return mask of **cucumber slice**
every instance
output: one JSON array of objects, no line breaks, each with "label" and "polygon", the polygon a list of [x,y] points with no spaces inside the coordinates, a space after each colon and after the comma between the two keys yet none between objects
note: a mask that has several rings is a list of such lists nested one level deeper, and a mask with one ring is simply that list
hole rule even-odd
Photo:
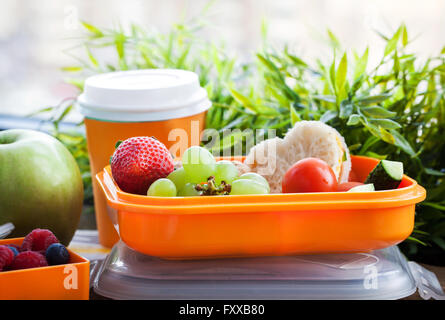
[{"label": "cucumber slice", "polygon": [[401,162],[385,160],[382,160],[370,173],[365,181],[365,184],[372,183],[374,184],[375,190],[383,190],[396,189],[399,185],[403,177],[403,163]]},{"label": "cucumber slice", "polygon": [[375,191],[375,188],[373,184],[371,183],[369,184],[360,185],[355,187],[354,187],[347,191],[348,192],[371,192]]}]

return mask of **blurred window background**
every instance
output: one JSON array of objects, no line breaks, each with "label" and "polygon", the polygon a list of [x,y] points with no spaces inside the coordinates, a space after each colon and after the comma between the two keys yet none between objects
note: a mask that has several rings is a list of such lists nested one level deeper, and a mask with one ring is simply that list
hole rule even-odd
[{"label": "blurred window background", "polygon": [[[2,9],[0,13],[0,115],[27,115],[45,106],[57,104],[61,99],[78,94],[75,88],[64,83],[64,73],[59,69],[75,61],[63,51],[77,44],[76,40],[83,32],[79,20],[103,27],[127,26],[133,22],[145,27],[167,31],[173,23],[199,16],[208,1],[204,0],[75,0],[2,0]],[[201,35],[206,39],[217,42],[223,41],[228,49],[245,59],[252,59],[251,52],[261,46],[261,24],[263,19],[268,22],[269,39],[278,46],[287,42],[299,55],[310,57],[321,57],[332,52],[326,45],[328,28],[334,32],[345,48],[354,48],[361,52],[371,43],[372,49],[380,52],[384,44],[374,30],[389,34],[394,31],[401,22],[405,22],[411,35],[418,37],[411,46],[419,55],[427,57],[438,53],[445,39],[445,0],[310,0],[221,0],[214,2],[204,17],[208,25]],[[76,121],[80,119],[80,115],[73,113],[69,119]],[[370,51],[370,62],[378,59]]]}]

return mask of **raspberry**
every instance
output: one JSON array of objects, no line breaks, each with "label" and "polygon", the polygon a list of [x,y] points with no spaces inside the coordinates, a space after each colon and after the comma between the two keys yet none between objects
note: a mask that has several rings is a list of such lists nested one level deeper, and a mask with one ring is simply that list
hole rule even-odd
[{"label": "raspberry", "polygon": [[0,271],[4,270],[2,269],[6,267],[7,267],[13,262],[14,258],[14,252],[8,247],[4,245],[0,245]]},{"label": "raspberry", "polygon": [[47,266],[48,266],[48,264],[45,257],[41,254],[37,252],[31,251],[25,251],[18,254],[10,266],[11,270],[16,270],[32,268]]},{"label": "raspberry", "polygon": [[38,251],[44,253],[49,246],[54,243],[58,243],[58,240],[52,232],[46,229],[35,229],[26,236],[19,251]]}]

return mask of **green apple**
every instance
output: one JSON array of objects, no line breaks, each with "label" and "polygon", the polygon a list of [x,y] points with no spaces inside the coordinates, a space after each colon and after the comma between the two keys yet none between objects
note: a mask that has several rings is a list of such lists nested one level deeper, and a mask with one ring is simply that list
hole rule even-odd
[{"label": "green apple", "polygon": [[24,236],[35,228],[42,228],[51,230],[62,243],[66,245],[70,242],[78,225],[83,203],[83,185],[79,169],[75,160],[63,144],[56,139],[44,133],[38,131],[13,129],[13,130],[0,131],[0,224],[10,222],[15,225],[15,229],[9,237],[19,237]]}]

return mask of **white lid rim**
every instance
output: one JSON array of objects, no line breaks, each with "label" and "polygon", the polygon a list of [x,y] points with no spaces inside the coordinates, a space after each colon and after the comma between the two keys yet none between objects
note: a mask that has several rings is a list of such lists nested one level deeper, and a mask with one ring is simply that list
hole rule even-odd
[{"label": "white lid rim", "polygon": [[132,122],[160,121],[191,116],[207,110],[211,105],[207,92],[200,84],[198,75],[192,71],[173,69],[142,69],[138,70],[121,71],[98,74],[86,79],[83,92],[77,97],[76,107],[79,112],[87,118],[105,121]]},{"label": "white lid rim", "polygon": [[93,101],[88,101],[86,92],[84,92],[77,97],[77,101],[84,108],[90,109],[91,111],[96,110],[100,112],[104,111],[119,112],[124,113],[133,112],[137,113],[142,112],[156,112],[172,110],[172,111],[183,108],[188,107],[194,104],[199,104],[208,99],[207,93],[204,88],[199,88],[189,99],[185,100],[175,99],[167,101],[163,103],[158,103],[154,105],[150,106],[147,104],[125,104],[124,108],[122,103],[107,103],[103,104],[97,103]]},{"label": "white lid rim", "polygon": [[195,103],[191,105],[187,105],[177,109],[171,109],[166,111],[154,112],[153,111],[147,112],[137,112],[129,113],[108,111],[95,109],[91,109],[79,102],[76,103],[77,110],[86,118],[100,121],[117,122],[147,122],[164,121],[192,116],[206,111],[210,108],[212,104],[210,100],[206,99],[198,103]]},{"label": "white lid rim", "polygon": [[[102,73],[91,76],[86,79],[84,87],[86,88],[90,85],[100,89],[109,89],[109,87],[105,85],[101,84],[100,80],[106,79],[111,77],[115,77],[121,75],[138,75],[142,72],[146,73],[171,75],[180,74],[186,76],[175,84],[175,87],[186,85],[191,83],[191,81],[199,81],[199,76],[195,73],[188,70],[166,68],[168,69],[141,69],[133,70],[117,71]],[[121,89],[117,88],[113,88],[113,91],[119,91],[123,92],[134,91],[140,91],[140,88],[129,88],[128,87]],[[169,87],[161,86],[157,87],[147,88],[141,90],[160,90],[169,89]]]}]

